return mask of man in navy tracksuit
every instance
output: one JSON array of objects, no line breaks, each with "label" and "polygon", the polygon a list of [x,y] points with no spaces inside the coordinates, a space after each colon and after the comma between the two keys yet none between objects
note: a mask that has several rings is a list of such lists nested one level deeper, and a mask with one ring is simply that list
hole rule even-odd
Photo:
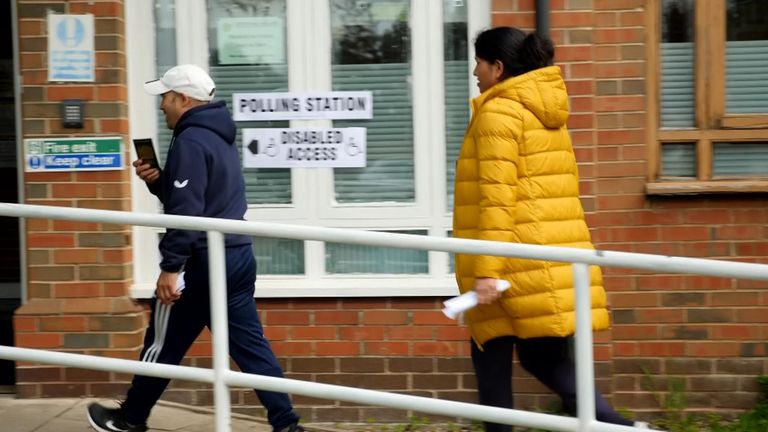
[{"label": "man in navy tracksuit", "polygon": [[[236,127],[224,102],[211,102],[215,88],[213,82],[206,72],[194,65],[180,65],[171,69],[159,79],[145,83],[147,93],[162,96],[161,109],[173,134],[164,169],[160,170],[139,159],[133,163],[138,176],[147,183],[149,190],[161,200],[166,214],[197,216],[243,220],[247,207],[238,148],[235,144]],[[209,277],[206,232],[168,229],[160,244],[162,258],[155,296],[152,301],[152,314],[141,354],[141,361],[178,365],[205,326],[210,326]],[[279,377],[284,375],[264,335],[254,300],[256,265],[251,246],[252,238],[243,235],[227,234],[225,240],[230,353],[243,372]],[[88,406],[88,419],[95,429],[102,432],[130,432],[147,430],[146,422],[153,407],[168,384],[169,379],[135,376],[126,398],[119,408],[108,408],[95,403]],[[305,430],[298,424],[299,416],[294,412],[288,394],[256,390],[257,395],[265,407],[274,432],[299,432]]]}]

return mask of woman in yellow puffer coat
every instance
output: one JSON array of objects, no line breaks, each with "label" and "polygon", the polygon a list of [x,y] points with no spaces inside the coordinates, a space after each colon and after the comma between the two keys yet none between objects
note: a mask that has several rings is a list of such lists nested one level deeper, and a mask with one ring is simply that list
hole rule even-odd
[{"label": "woman in yellow puffer coat", "polygon": [[[568,96],[559,67],[553,65],[553,43],[533,33],[528,35],[516,28],[500,27],[481,32],[475,41],[476,61],[475,73],[481,95],[472,101],[473,114],[463,142],[456,169],[453,236],[463,238],[583,248],[593,248],[579,198],[577,165],[566,126],[569,113]],[[480,305],[466,312],[466,319],[473,339],[472,353],[481,404],[512,408],[512,356],[515,345],[522,366],[562,398],[564,409],[575,412],[575,366],[568,353],[568,341],[575,331],[574,291],[571,264],[497,257],[456,254],[456,276],[461,293],[475,289]],[[610,325],[599,267],[591,267],[592,317],[595,330],[605,329]],[[619,415],[598,395],[597,420],[631,426],[631,421]],[[487,423],[486,432],[511,431],[509,426]],[[512,286],[501,294],[496,289],[497,280],[508,280]]]}]

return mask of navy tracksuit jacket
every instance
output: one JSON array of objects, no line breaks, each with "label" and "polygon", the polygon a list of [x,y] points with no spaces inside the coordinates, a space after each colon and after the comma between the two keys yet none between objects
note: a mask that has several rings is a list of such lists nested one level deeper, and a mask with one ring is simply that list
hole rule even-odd
[{"label": "navy tracksuit jacket", "polygon": [[[197,106],[184,113],[177,123],[160,180],[148,187],[161,201],[166,214],[197,216],[243,220],[247,207],[244,183],[238,149],[235,143],[236,127],[223,101]],[[161,269],[168,272],[184,271],[185,287],[180,298],[172,305],[164,305],[153,298],[151,321],[146,333],[140,360],[168,364],[178,364],[205,326],[210,326],[209,278],[206,232],[168,229],[160,244]],[[243,372],[280,377],[284,375],[264,335],[254,300],[256,265],[251,248],[252,239],[246,235],[226,234],[226,258],[230,354]],[[122,408],[127,421],[134,424],[144,423],[170,380],[136,375]],[[257,395],[267,410],[268,420],[276,431],[299,421],[286,394],[257,390]]]}]

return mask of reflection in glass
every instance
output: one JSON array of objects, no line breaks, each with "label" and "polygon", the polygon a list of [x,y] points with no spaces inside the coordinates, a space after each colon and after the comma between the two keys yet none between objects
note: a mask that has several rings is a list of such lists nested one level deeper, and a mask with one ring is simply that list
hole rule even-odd
[{"label": "reflection in glass", "polygon": [[[326,243],[326,271],[330,274],[364,273],[371,274],[428,274],[428,251],[412,250],[393,248],[362,245],[352,245],[336,243]],[[427,231],[421,230],[411,230],[409,231],[383,231],[388,232],[404,234],[427,235]]]},{"label": "reflection in glass", "polygon": [[765,0],[729,0],[727,4],[726,75],[726,112],[731,113],[755,113],[764,114],[768,113],[768,15],[765,11],[766,4]]},{"label": "reflection in glass", "polygon": [[768,16],[766,13],[766,2],[763,0],[728,0],[727,5],[727,41],[761,41],[768,40]]},{"label": "reflection in glass", "polygon": [[661,158],[661,177],[685,177],[696,178],[696,147],[695,143],[663,143],[661,149],[662,149]]},{"label": "reflection in glass", "polygon": [[[157,76],[161,76],[167,70],[176,65],[176,37],[175,14],[175,0],[156,0],[154,4],[155,38],[155,48],[156,54],[155,63]],[[159,152],[158,157],[162,166],[167,159],[167,154],[172,135],[172,131],[168,129],[164,114],[158,109],[156,110],[158,128],[157,133],[157,148]],[[158,96],[157,101],[158,108],[160,103],[160,99]]]},{"label": "reflection in glass", "polygon": [[[233,92],[284,92],[288,90],[288,73],[286,55],[286,0],[262,0],[258,2],[239,0],[208,0],[209,71],[216,84],[216,99],[226,101],[231,110],[231,96]],[[290,169],[243,168],[248,204],[286,204],[292,202]],[[246,128],[259,128],[290,127],[287,121],[261,122],[237,122],[238,134],[235,144],[242,146],[241,129]]]},{"label": "reflection in glass", "polygon": [[332,68],[333,91],[369,91],[373,93],[374,107],[373,120],[334,121],[334,127],[367,127],[367,166],[363,168],[334,168],[335,199],[341,203],[389,202],[414,202],[415,196],[411,90],[409,85],[411,72],[410,57],[409,0],[386,1],[382,0],[331,0]]},{"label": "reflection in glass", "polygon": [[408,1],[400,0],[331,0],[331,12],[333,47],[333,64],[360,64],[405,63],[409,61],[410,35],[408,23],[409,9]]},{"label": "reflection in glass", "polygon": [[[455,254],[450,252],[449,257],[449,273],[455,273]],[[451,231],[447,231],[447,237],[453,237],[453,234],[452,229]]]},{"label": "reflection in glass", "polygon": [[304,274],[304,242],[299,240],[258,237],[254,237],[252,247],[257,263],[258,274],[281,275],[285,275]]},{"label": "reflection in glass", "polygon": [[768,173],[768,142],[725,142],[714,144],[713,155],[713,177],[750,177],[754,176],[765,177]]},{"label": "reflection in glass", "polygon": [[661,84],[660,89],[661,111],[661,127],[678,128],[690,128],[695,126],[695,108],[694,37],[694,0],[663,0],[662,5],[661,16]]},{"label": "reflection in glass", "polygon": [[466,2],[453,0],[443,0],[444,57],[445,126],[446,160],[447,211],[451,211],[453,206],[455,169],[455,165],[463,139],[463,135],[469,120],[469,89],[467,81],[469,72],[468,49],[467,12]]},{"label": "reflection in glass", "polygon": [[664,0],[662,10],[662,41],[672,43],[685,43],[694,41],[694,9],[693,0]]}]

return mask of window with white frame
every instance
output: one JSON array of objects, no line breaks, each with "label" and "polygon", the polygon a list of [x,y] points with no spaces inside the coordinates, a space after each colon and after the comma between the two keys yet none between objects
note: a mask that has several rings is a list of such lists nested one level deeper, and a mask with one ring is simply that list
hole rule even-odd
[{"label": "window with white frame", "polygon": [[[151,15],[155,28],[153,39],[145,35],[129,42],[129,75],[150,74],[131,79],[131,134],[155,137],[162,160],[170,134],[157,107],[159,100],[141,94],[140,85],[176,63],[196,63],[207,69],[217,85],[216,99],[232,102],[232,93],[347,91],[370,91],[373,96],[373,118],[366,120],[302,120],[259,122],[238,122],[238,144],[244,128],[279,127],[365,127],[368,136],[365,168],[243,168],[249,209],[245,218],[252,220],[435,236],[450,235],[454,164],[469,117],[469,98],[475,95],[471,43],[475,34],[490,24],[490,1],[440,0],[145,0],[127,4],[127,26],[140,25],[130,20]],[[254,245],[259,275],[257,297],[447,295],[456,293],[448,254],[443,253],[273,238],[255,238]],[[135,246],[134,294],[140,297],[151,293],[157,271],[157,253],[148,253],[157,241]],[[269,46],[259,48],[260,57],[226,45],[232,28],[239,25],[270,29]],[[156,199],[143,192],[134,192],[134,209],[157,209]],[[139,238],[149,238],[145,228],[137,228]],[[144,187],[134,180],[135,191]]]}]

